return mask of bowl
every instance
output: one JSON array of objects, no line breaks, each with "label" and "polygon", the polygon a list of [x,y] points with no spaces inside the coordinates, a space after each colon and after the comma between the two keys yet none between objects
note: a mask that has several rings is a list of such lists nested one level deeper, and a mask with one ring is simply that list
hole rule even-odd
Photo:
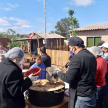
[{"label": "bowl", "polygon": [[39,76],[41,71],[41,68],[39,67],[35,67],[37,68],[30,69],[24,74],[27,76],[28,76],[33,73],[33,76]]}]

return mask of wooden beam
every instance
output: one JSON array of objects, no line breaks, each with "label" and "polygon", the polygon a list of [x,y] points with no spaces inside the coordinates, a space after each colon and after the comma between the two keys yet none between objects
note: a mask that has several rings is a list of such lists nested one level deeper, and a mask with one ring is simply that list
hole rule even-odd
[{"label": "wooden beam", "polygon": [[61,49],[61,36],[60,38],[60,51]]},{"label": "wooden beam", "polygon": [[52,48],[52,41],[51,43],[51,50]]},{"label": "wooden beam", "polygon": [[58,48],[58,38],[57,40],[57,50]]},{"label": "wooden beam", "polygon": [[39,38],[37,36],[38,48],[38,55],[39,53]]}]

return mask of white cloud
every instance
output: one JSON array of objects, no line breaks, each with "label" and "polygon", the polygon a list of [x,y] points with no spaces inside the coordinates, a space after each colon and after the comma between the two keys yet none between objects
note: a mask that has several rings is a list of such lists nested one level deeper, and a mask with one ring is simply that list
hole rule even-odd
[{"label": "white cloud", "polygon": [[10,26],[11,25],[8,21],[1,18],[0,19],[0,25],[5,26]]},{"label": "white cloud", "polygon": [[69,11],[69,7],[64,7],[63,10],[67,11],[68,9]]},{"label": "white cloud", "polygon": [[4,10],[8,11],[12,10],[9,8],[4,8]]},{"label": "white cloud", "polygon": [[0,28],[0,32],[6,32],[6,29]]},{"label": "white cloud", "polygon": [[74,5],[73,4],[77,6],[87,6],[92,4],[96,1],[92,0],[71,0],[70,3],[70,4]]},{"label": "white cloud", "polygon": [[4,8],[4,10],[9,11],[15,8],[19,7],[19,6],[16,2],[16,4],[7,3],[7,7]]},{"label": "white cloud", "polygon": [[16,2],[16,4],[7,3],[8,7],[13,8],[15,8],[19,6]]},{"label": "white cloud", "polygon": [[23,28],[32,28],[34,26],[30,26],[30,22],[26,20],[18,19],[20,18],[11,17],[6,19],[13,21],[16,21],[16,23],[14,23],[14,25],[19,26]]},{"label": "white cloud", "polygon": [[9,18],[5,17],[3,17],[4,20],[5,18],[5,20]]}]

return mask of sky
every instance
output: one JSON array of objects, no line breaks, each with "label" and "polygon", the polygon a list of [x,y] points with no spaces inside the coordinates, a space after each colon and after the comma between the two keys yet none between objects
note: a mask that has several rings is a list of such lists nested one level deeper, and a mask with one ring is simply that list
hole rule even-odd
[{"label": "sky", "polygon": [[[0,0],[0,32],[5,32],[9,29],[12,29],[16,31],[16,33],[27,34],[28,34],[33,32],[44,33],[44,8],[43,1],[45,0]],[[108,22],[108,0],[46,0],[46,26],[47,32],[49,32],[53,30],[55,30],[56,23],[61,19],[67,17],[69,17],[68,13],[67,13],[69,9],[73,9],[75,11],[74,18],[75,16],[78,20],[80,25],[80,27],[92,24],[99,23],[104,23]]]}]

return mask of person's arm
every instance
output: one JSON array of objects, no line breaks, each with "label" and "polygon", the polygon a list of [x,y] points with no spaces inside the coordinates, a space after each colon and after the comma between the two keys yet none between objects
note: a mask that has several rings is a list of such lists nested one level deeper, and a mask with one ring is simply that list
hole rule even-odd
[{"label": "person's arm", "polygon": [[32,81],[28,78],[27,77],[24,81],[23,78],[21,77],[23,77],[19,71],[18,70],[14,70],[6,77],[5,84],[7,89],[10,94],[14,97],[18,97],[22,94],[24,94],[22,93],[26,90],[31,86],[32,86]]},{"label": "person's arm", "polygon": [[60,79],[68,83],[71,83],[73,81],[74,82],[77,78],[80,73],[80,69],[81,65],[80,66],[80,61],[77,57],[73,57],[70,63],[70,65],[68,71],[66,73],[58,72],[58,75]]},{"label": "person's arm", "polygon": [[99,70],[100,72],[100,64],[98,60],[96,60],[97,62],[97,66],[96,70],[95,81],[97,84],[96,80],[97,81]]}]

